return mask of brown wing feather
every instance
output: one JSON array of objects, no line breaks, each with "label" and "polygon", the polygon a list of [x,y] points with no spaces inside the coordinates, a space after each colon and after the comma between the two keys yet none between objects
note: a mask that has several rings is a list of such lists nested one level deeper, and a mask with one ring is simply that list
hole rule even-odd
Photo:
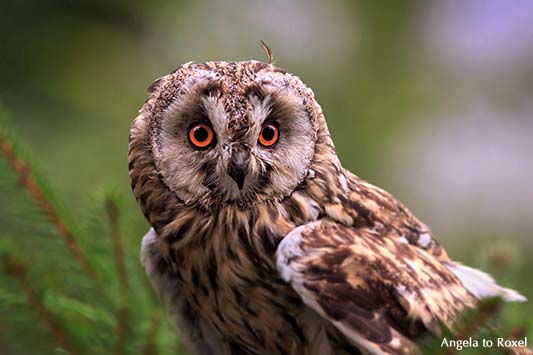
[{"label": "brown wing feather", "polygon": [[[361,221],[361,217],[365,217],[367,222],[372,225],[375,233],[380,234],[385,238],[389,237],[402,236],[411,244],[425,250],[430,254],[442,261],[447,261],[449,258],[445,251],[433,237],[429,228],[412,214],[409,209],[388,192],[361,179],[349,171],[344,169],[342,178],[346,180],[346,190],[349,192],[338,198],[342,201],[340,205],[346,214],[359,217],[359,221]],[[330,216],[335,220],[340,221],[335,215]],[[386,229],[385,233],[381,233],[383,229]],[[390,229],[393,233],[386,233]],[[352,224],[357,227],[357,223]]]},{"label": "brown wing feather", "polygon": [[439,321],[452,328],[453,322],[464,308],[474,306],[475,300],[462,285],[456,276],[435,257],[423,249],[408,243],[405,239],[376,236],[371,229],[349,227],[330,220],[323,220],[297,228],[282,241],[277,252],[277,266],[282,276],[300,295],[305,303],[331,322],[346,336],[364,350],[373,353],[411,353],[417,349],[412,340],[417,336],[427,331],[439,333]]}]

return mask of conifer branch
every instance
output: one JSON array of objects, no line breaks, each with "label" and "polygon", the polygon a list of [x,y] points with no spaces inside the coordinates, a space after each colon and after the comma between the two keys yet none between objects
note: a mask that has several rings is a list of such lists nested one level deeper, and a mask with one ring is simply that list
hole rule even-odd
[{"label": "conifer branch", "polygon": [[117,321],[116,335],[115,352],[118,355],[124,354],[124,347],[129,320],[130,312],[127,300],[128,288],[127,275],[124,260],[124,251],[118,223],[118,209],[116,203],[109,198],[106,202],[106,211],[111,234],[114,257],[114,261],[118,279],[119,287],[120,306],[116,315]]},{"label": "conifer branch", "polygon": [[152,317],[149,329],[147,334],[146,341],[145,345],[142,352],[143,355],[154,355],[156,352],[156,339],[160,321],[160,315],[158,311],[155,311]]},{"label": "conifer branch", "polygon": [[[509,340],[523,340],[526,336],[526,327],[523,325],[514,327],[505,334],[504,339]],[[505,350],[506,353],[512,355],[533,355],[533,350],[526,347],[507,347]]]},{"label": "conifer branch", "polygon": [[124,260],[124,250],[119,228],[118,215],[118,209],[116,203],[109,198],[106,202],[106,209],[108,221],[110,227],[114,257],[115,266],[119,283],[119,289],[122,297],[126,298],[128,287],[127,275]]},{"label": "conifer branch", "polygon": [[72,232],[54,207],[52,203],[45,195],[42,188],[38,184],[32,175],[30,166],[16,155],[12,145],[8,140],[6,135],[0,127],[0,152],[6,159],[9,165],[18,177],[20,185],[28,192],[30,196],[43,212],[51,223],[55,228],[58,234],[64,241],[72,257],[76,260],[83,270],[95,283],[98,289],[105,298],[105,293],[102,288],[97,274],[93,267],[89,263],[88,259],[80,246],[76,240]]},{"label": "conifer branch", "polygon": [[125,306],[118,308],[116,319],[117,318],[116,332],[115,349],[115,354],[120,355],[125,354],[126,334],[128,329],[128,325],[130,317],[129,308]]},{"label": "conifer branch", "polygon": [[82,354],[71,342],[65,331],[59,323],[44,305],[30,284],[26,276],[27,272],[27,266],[13,256],[7,256],[6,264],[8,273],[12,275],[18,282],[21,288],[24,292],[26,296],[27,302],[35,311],[39,317],[51,331],[54,338],[69,354],[74,355]]}]

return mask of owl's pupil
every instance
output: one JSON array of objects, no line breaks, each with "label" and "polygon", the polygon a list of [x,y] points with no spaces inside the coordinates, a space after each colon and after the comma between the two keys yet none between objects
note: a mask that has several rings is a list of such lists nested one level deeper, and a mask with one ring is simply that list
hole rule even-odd
[{"label": "owl's pupil", "polygon": [[208,133],[206,129],[202,127],[196,127],[194,131],[194,138],[199,142],[203,142],[206,140],[207,140],[209,134]]},{"label": "owl's pupil", "polygon": [[274,137],[275,135],[275,131],[273,127],[271,126],[266,126],[263,130],[262,134],[264,139],[267,141],[271,141]]}]

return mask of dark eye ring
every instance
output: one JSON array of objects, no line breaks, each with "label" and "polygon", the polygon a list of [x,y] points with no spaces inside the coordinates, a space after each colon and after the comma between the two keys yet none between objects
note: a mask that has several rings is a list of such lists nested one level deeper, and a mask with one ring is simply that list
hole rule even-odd
[{"label": "dark eye ring", "polygon": [[189,129],[188,137],[191,144],[192,145],[197,148],[204,149],[208,147],[213,143],[214,139],[214,133],[212,128],[207,125],[203,123],[195,124]]},{"label": "dark eye ring", "polygon": [[274,124],[272,123],[268,123],[270,124],[265,124],[262,128],[258,138],[259,143],[263,146],[266,147],[270,147],[272,146],[278,141],[279,137],[279,131],[278,127]]}]

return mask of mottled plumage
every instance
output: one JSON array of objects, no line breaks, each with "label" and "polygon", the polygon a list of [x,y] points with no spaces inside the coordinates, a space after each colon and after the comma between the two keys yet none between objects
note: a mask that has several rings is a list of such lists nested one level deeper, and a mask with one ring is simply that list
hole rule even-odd
[{"label": "mottled plumage", "polygon": [[[437,334],[442,323],[452,328],[462,310],[475,306],[477,297],[501,296],[509,300],[524,300],[517,292],[497,286],[488,275],[451,261],[427,228],[390,194],[362,180],[343,168],[338,159],[321,110],[312,93],[297,77],[266,63],[247,61],[186,64],[151,84],[149,97],[134,122],[130,133],[129,172],[137,201],[152,227],[143,240],[142,261],[151,282],[190,352],[197,354],[280,354],[411,353],[416,351],[416,338],[426,333]],[[214,133],[214,138],[207,148],[194,146],[189,134],[199,125]],[[274,126],[263,141],[273,137],[273,128],[280,132],[273,146],[261,145],[257,139],[268,124]],[[206,130],[197,139],[207,139]]]}]

